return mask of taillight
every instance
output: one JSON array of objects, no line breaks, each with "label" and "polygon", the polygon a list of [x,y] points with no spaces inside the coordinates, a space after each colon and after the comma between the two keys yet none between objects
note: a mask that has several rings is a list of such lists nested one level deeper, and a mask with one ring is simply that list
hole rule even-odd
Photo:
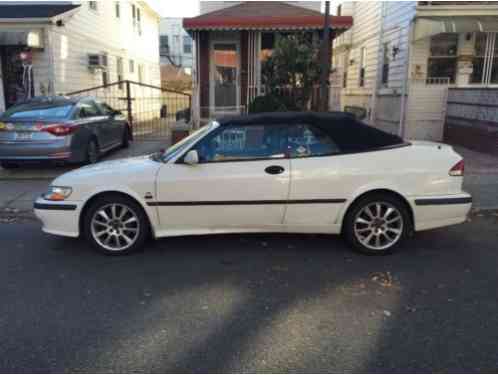
[{"label": "taillight", "polygon": [[460,177],[464,175],[464,160],[462,159],[450,169],[449,174],[451,176],[460,176]]},{"label": "taillight", "polygon": [[75,127],[73,126],[68,125],[64,124],[52,124],[44,127],[42,130],[56,136],[65,136],[72,133],[75,129]]}]

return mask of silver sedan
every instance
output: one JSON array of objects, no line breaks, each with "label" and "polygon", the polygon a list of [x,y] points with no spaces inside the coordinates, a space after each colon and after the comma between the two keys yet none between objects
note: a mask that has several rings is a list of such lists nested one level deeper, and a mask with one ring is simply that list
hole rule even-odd
[{"label": "silver sedan", "polygon": [[53,161],[91,164],[97,162],[101,154],[117,147],[128,147],[132,133],[126,118],[118,111],[114,110],[106,104],[91,98],[45,97],[36,98],[12,107],[0,116],[0,163],[3,168],[11,168],[18,167],[21,163],[33,161]]}]

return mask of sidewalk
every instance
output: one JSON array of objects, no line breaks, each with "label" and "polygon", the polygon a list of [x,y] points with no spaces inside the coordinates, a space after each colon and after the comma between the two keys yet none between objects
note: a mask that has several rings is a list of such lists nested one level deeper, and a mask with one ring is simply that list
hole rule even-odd
[{"label": "sidewalk", "polygon": [[455,150],[465,159],[465,168],[464,189],[473,195],[473,207],[476,209],[498,209],[498,157],[491,155],[478,152],[457,146],[453,146]]}]

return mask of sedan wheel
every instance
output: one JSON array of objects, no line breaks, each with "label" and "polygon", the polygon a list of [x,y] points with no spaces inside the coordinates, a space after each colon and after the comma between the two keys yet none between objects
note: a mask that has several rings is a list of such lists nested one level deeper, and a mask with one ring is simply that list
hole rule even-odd
[{"label": "sedan wheel", "polygon": [[136,250],[142,247],[149,233],[149,227],[147,218],[141,207],[133,201],[122,196],[117,195],[101,198],[93,203],[90,208],[86,211],[84,231],[87,238],[94,246],[98,250],[109,255],[115,255],[126,254]]},{"label": "sedan wheel", "polygon": [[409,232],[411,223],[408,212],[404,204],[395,197],[380,194],[373,196],[368,196],[362,199],[350,209],[345,219],[345,234],[348,241],[354,248],[364,253],[371,254],[384,254],[392,252],[403,240]]}]

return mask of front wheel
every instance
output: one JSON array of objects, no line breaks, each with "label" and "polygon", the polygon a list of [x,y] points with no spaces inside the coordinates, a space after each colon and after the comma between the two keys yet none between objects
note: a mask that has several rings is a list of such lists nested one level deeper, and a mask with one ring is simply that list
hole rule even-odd
[{"label": "front wheel", "polygon": [[411,222],[409,213],[404,203],[396,197],[388,194],[371,194],[361,199],[353,205],[346,215],[344,226],[344,234],[347,241],[354,249],[366,254],[373,255],[383,255],[391,253],[397,249],[409,234],[411,230]]},{"label": "front wheel", "polygon": [[84,235],[89,242],[93,245],[95,249],[107,255],[124,255],[139,250],[143,247],[146,240],[149,234],[149,223],[145,213],[140,205],[128,198],[118,195],[109,195],[96,199],[86,211],[83,219],[84,227]]}]

